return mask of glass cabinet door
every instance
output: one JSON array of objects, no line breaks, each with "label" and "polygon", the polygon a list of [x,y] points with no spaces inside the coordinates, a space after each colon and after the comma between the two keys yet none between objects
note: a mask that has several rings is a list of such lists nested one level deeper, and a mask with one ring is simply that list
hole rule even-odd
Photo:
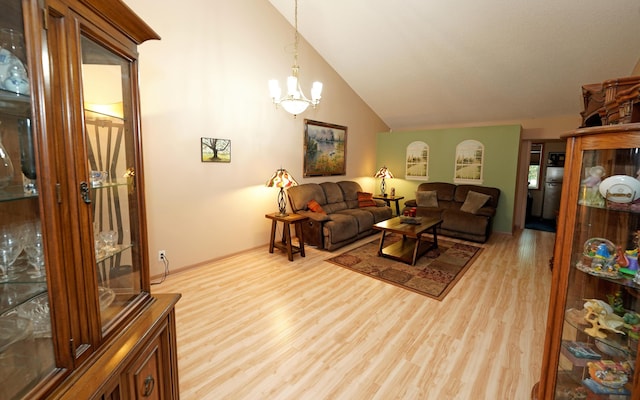
[{"label": "glass cabinet door", "polygon": [[30,96],[30,76],[26,57],[22,2],[18,0],[0,0],[0,89],[0,399],[21,398],[55,368],[54,352],[48,296],[46,242],[41,223],[41,207],[39,199],[39,182],[34,151],[34,134],[32,128],[32,104]]},{"label": "glass cabinet door", "polygon": [[93,224],[93,240],[95,251],[95,269],[100,307],[100,320],[104,331],[108,329],[121,313],[139,297],[143,290],[139,222],[140,215],[136,178],[136,157],[137,147],[136,128],[133,123],[131,78],[132,70],[131,62],[83,34],[81,38],[85,142],[87,147],[87,157],[86,164],[89,175],[87,186]]},{"label": "glass cabinet door", "polygon": [[[566,303],[563,326],[559,365],[556,378],[555,399],[581,398],[626,399],[639,394],[633,394],[640,327],[640,274],[638,270],[638,250],[640,246],[640,182],[637,178],[640,171],[640,148],[604,148],[616,146],[603,141],[597,146],[590,146],[599,139],[582,137],[583,150],[576,158],[573,171],[580,171],[579,188],[567,191],[572,202],[568,209],[576,209],[572,240]],[[629,135],[620,135],[613,143],[631,146],[635,140]]]}]

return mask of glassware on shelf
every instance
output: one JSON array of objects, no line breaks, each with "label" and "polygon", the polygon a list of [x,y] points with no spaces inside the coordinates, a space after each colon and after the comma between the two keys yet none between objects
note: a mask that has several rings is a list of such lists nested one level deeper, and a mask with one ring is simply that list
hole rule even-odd
[{"label": "glassware on shelf", "polygon": [[44,246],[42,233],[39,231],[35,231],[29,238],[27,243],[25,243],[25,251],[27,254],[28,264],[35,269],[28,273],[34,278],[46,276],[45,269]]},{"label": "glassware on shelf", "polygon": [[37,176],[36,171],[33,136],[33,133],[31,125],[31,120],[28,118],[23,118],[18,121],[18,127],[20,148],[21,168],[23,176],[23,186],[25,194],[32,194],[34,195],[38,193],[36,180]]},{"label": "glassware on shelf", "polygon": [[112,231],[106,231],[100,232],[99,236],[104,246],[104,250],[109,254],[116,250],[116,246],[118,235],[117,231],[110,230]]},{"label": "glassware on shelf", "polygon": [[7,282],[10,278],[10,272],[17,258],[23,250],[19,238],[10,227],[0,232],[0,282]]},{"label": "glassware on shelf", "polygon": [[6,188],[10,183],[13,179],[15,170],[14,169],[13,164],[9,155],[1,141],[0,142],[0,189]]}]

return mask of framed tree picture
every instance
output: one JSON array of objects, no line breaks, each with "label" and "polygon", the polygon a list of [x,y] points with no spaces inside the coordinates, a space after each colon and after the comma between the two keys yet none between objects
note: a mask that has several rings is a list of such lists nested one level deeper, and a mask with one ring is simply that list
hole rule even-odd
[{"label": "framed tree picture", "polygon": [[217,162],[230,163],[231,159],[231,141],[227,139],[207,138],[201,138],[201,162]]},{"label": "framed tree picture", "polygon": [[304,124],[304,154],[303,177],[339,175],[346,175],[346,157],[347,127],[343,126],[305,119]]}]

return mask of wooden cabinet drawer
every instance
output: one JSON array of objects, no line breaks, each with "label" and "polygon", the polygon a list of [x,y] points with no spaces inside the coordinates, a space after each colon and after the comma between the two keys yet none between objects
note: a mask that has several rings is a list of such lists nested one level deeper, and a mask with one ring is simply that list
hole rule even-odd
[{"label": "wooden cabinet drawer", "polygon": [[129,388],[129,394],[131,399],[149,400],[161,400],[167,398],[164,392],[165,384],[163,380],[164,372],[164,362],[168,353],[166,345],[166,328],[153,340],[126,372],[126,378]]}]

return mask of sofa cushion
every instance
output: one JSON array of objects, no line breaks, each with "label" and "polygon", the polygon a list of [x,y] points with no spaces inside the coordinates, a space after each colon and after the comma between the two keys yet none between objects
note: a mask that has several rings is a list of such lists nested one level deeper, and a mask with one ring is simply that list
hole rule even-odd
[{"label": "sofa cushion", "polygon": [[374,223],[374,217],[372,213],[366,210],[357,208],[355,209],[346,209],[338,212],[337,214],[339,215],[343,214],[352,216],[357,221],[358,227],[358,233],[362,233],[371,230]]},{"label": "sofa cushion", "polygon": [[321,205],[326,204],[326,198],[323,189],[319,184],[313,183],[300,185],[287,188],[287,194],[289,198],[289,203],[293,212],[295,212],[308,209],[308,205],[309,201],[313,200],[317,201]]},{"label": "sofa cushion", "polygon": [[441,208],[436,208],[418,207],[416,210],[416,217],[433,218],[442,219],[442,215],[444,210]]},{"label": "sofa cushion", "polygon": [[327,204],[345,202],[344,195],[342,190],[338,184],[334,182],[324,182],[320,184],[324,192]]},{"label": "sofa cushion", "polygon": [[461,232],[476,236],[482,236],[486,235],[489,219],[485,217],[477,215],[471,215],[468,213],[457,210],[450,209],[443,212],[441,229],[453,232]]},{"label": "sofa cushion", "polygon": [[347,208],[358,208],[358,197],[357,193],[363,191],[361,187],[357,182],[351,181],[341,181],[337,182],[343,193],[344,200],[347,204]]},{"label": "sofa cushion", "polygon": [[469,190],[467,194],[466,198],[460,209],[461,211],[470,213],[475,214],[487,203],[491,196],[473,191]]},{"label": "sofa cushion", "polygon": [[376,206],[376,203],[373,198],[373,194],[372,193],[364,192],[357,192],[358,200],[358,207],[367,207]]},{"label": "sofa cushion", "polygon": [[[338,243],[358,236],[358,223],[355,217],[351,215],[340,213],[336,213],[331,216],[331,220],[324,223],[323,232],[325,237],[332,243]],[[325,243],[325,248],[332,247]]]},{"label": "sofa cushion", "polygon": [[313,199],[309,201],[307,205],[308,209],[312,211],[312,212],[326,214],[326,213],[322,207],[316,200]]},{"label": "sofa cushion", "polygon": [[438,208],[437,191],[416,191],[416,202],[417,206],[422,207]]},{"label": "sofa cushion", "polygon": [[376,207],[366,207],[366,211],[370,212],[373,216],[373,222],[374,224],[388,219],[392,217],[392,211],[390,207],[377,205]]},{"label": "sofa cushion", "polygon": [[[443,201],[453,201],[454,197],[457,187],[455,184],[442,182],[425,182],[418,185],[417,191],[437,191],[437,196],[438,202]],[[464,199],[459,202],[465,201]]]},{"label": "sofa cushion", "polygon": [[473,191],[491,196],[491,197],[484,206],[492,208],[497,208],[500,195],[500,189],[498,188],[481,186],[477,185],[469,185],[463,184],[458,186],[455,192],[454,200],[457,202],[462,203],[466,200],[467,194],[469,191]]}]

